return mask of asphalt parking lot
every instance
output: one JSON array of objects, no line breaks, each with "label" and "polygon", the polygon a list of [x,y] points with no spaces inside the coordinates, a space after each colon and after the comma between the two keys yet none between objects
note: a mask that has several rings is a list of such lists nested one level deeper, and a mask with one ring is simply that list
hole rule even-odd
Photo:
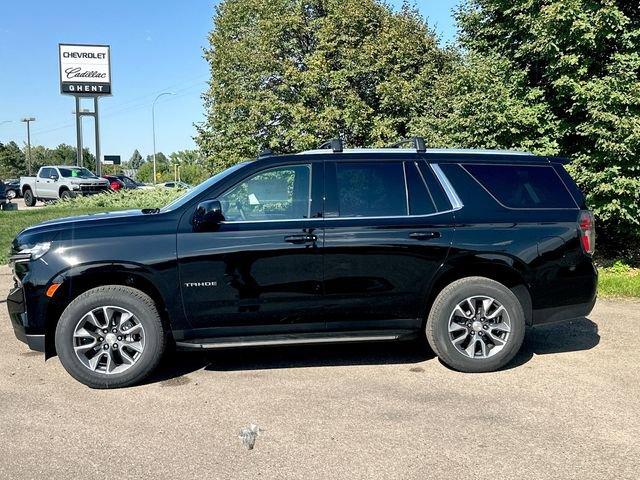
[{"label": "asphalt parking lot", "polygon": [[[173,354],[144,386],[112,391],[90,390],[68,376],[56,358],[47,361],[15,339],[7,316],[4,295],[12,282],[8,267],[0,268],[0,478],[332,478],[471,478],[637,479],[640,468],[640,351],[633,333],[640,322],[640,302],[621,300],[599,301],[590,318],[530,330],[522,351],[509,367],[496,373],[469,375],[449,370],[427,351],[412,343],[242,350],[201,354]],[[239,429],[252,423],[262,428],[253,451],[245,448],[238,437]]]}]

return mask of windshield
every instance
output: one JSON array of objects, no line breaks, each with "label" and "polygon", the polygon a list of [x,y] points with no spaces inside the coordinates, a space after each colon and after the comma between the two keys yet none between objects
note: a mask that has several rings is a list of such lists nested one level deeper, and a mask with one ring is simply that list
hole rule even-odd
[{"label": "windshield", "polygon": [[127,187],[134,187],[138,185],[137,183],[130,178],[126,176],[118,176],[117,178],[121,180]]},{"label": "windshield", "polygon": [[249,162],[244,162],[234,165],[223,171],[204,181],[195,187],[187,191],[182,195],[161,209],[160,212],[166,212],[174,210],[181,207],[208,189],[216,183],[227,177],[229,175],[248,163]]},{"label": "windshield", "polygon": [[58,168],[62,177],[69,178],[97,178],[92,172],[85,168],[81,167],[70,167],[66,168]]}]

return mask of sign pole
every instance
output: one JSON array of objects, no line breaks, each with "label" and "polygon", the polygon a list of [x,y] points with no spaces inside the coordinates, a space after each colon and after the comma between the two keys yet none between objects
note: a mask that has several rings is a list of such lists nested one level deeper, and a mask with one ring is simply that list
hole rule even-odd
[{"label": "sign pole", "polygon": [[76,165],[82,168],[83,164],[83,154],[82,131],[81,121],[80,104],[80,97],[75,95],[75,101],[76,109],[75,107],[76,121],[77,147],[77,158]]},{"label": "sign pole", "polygon": [[100,143],[99,126],[98,103],[98,98],[100,97],[94,96],[94,117],[95,135],[96,157],[96,174],[99,178],[101,175],[101,158]]}]

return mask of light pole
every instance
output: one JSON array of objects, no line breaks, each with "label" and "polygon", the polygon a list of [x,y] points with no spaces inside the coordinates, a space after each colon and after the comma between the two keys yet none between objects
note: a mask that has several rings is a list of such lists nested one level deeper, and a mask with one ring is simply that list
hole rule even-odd
[{"label": "light pole", "polygon": [[152,121],[153,143],[153,184],[155,187],[156,181],[156,148],[155,125],[155,104],[159,98],[165,95],[174,95],[174,92],[163,92],[156,96],[152,104]]},{"label": "light pole", "polygon": [[26,117],[21,119],[21,121],[26,123],[27,129],[27,151],[28,155],[27,156],[28,164],[27,168],[28,172],[28,175],[31,175],[31,170],[32,160],[31,156],[30,135],[30,122],[36,121],[36,118],[32,117]]}]

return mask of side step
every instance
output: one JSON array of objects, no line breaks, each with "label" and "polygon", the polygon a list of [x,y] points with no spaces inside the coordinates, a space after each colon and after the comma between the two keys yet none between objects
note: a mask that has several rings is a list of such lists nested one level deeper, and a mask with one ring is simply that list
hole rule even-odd
[{"label": "side step", "polygon": [[411,330],[383,330],[381,331],[339,332],[304,333],[269,335],[260,335],[241,337],[224,337],[176,341],[176,347],[182,349],[216,349],[261,346],[314,344],[328,344],[403,340],[415,337],[415,332]]}]

